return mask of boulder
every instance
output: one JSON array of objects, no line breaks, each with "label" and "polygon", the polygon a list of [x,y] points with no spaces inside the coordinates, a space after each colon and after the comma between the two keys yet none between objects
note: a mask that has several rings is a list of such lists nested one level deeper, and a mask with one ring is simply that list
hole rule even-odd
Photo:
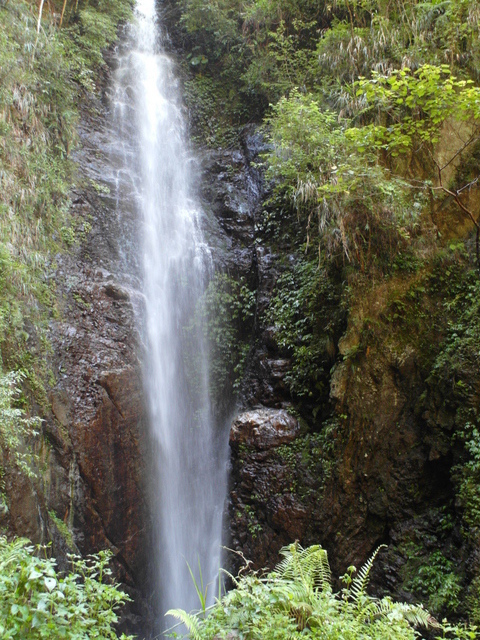
[{"label": "boulder", "polygon": [[259,450],[267,450],[293,441],[298,434],[300,429],[297,419],[282,409],[260,408],[255,410],[246,411],[238,415],[232,425],[230,433],[230,445],[235,448],[242,444],[249,447],[253,447]]}]

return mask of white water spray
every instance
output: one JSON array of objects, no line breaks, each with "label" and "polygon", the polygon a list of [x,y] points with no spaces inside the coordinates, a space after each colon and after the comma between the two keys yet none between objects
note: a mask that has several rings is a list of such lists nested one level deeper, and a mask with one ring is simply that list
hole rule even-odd
[{"label": "white water spray", "polygon": [[205,287],[211,260],[199,228],[200,210],[192,195],[190,172],[192,161],[185,143],[185,131],[172,62],[162,49],[155,9],[155,0],[137,0],[131,47],[122,57],[116,76],[115,100],[117,124],[122,132],[125,163],[119,179],[132,187],[142,225],[140,242],[143,252],[143,288],[146,302],[145,329],[147,348],[145,371],[145,391],[148,402],[155,462],[152,508],[158,535],[157,556],[162,613],[172,606],[189,610],[200,607],[187,562],[200,584],[200,566],[204,585],[210,584],[209,593],[213,599],[220,561],[222,519],[226,482],[226,449],[224,439],[216,436],[208,396],[208,355],[199,322],[194,322],[195,306]]}]

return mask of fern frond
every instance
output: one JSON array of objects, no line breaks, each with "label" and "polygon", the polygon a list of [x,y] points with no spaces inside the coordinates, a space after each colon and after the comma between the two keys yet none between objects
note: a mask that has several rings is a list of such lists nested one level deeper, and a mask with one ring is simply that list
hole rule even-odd
[{"label": "fern frond", "polygon": [[351,584],[350,593],[354,605],[360,607],[363,599],[366,594],[366,588],[368,584],[370,572],[376,557],[382,548],[386,548],[386,545],[380,545],[374,552],[361,568]]},{"label": "fern frond", "polygon": [[194,614],[190,614],[180,609],[172,609],[167,611],[165,615],[169,615],[179,620],[184,624],[193,640],[201,640],[199,620]]},{"label": "fern frond", "polygon": [[298,565],[298,550],[302,551],[303,549],[297,540],[297,542],[291,544],[282,548],[279,553],[283,558],[277,565],[274,573],[283,578],[287,578],[298,577],[299,573],[300,573]]},{"label": "fern frond", "polygon": [[316,587],[322,590],[330,590],[331,573],[327,553],[320,545],[314,545],[306,549],[296,542],[281,549],[280,553],[284,556],[283,560],[277,565],[275,573],[283,580],[301,581],[307,588],[312,590]]},{"label": "fern frond", "polygon": [[272,589],[279,598],[283,602],[290,606],[295,603],[309,602],[313,592],[309,589],[307,589],[303,583],[284,580],[278,580],[274,585]]},{"label": "fern frond", "polygon": [[427,628],[441,628],[442,625],[426,610],[420,605],[415,605],[403,603],[395,603],[396,608],[400,611],[405,619],[414,626],[421,626]]},{"label": "fern frond", "polygon": [[416,605],[392,601],[388,596],[380,600],[370,598],[367,606],[362,609],[362,616],[371,621],[381,618],[401,617],[411,625],[415,627],[436,628],[442,627],[421,605]]},{"label": "fern frond", "polygon": [[328,559],[328,554],[324,549],[320,549],[318,569],[318,581],[316,585],[323,591],[331,591],[331,571]]},{"label": "fern frond", "polygon": [[304,602],[297,605],[292,605],[290,609],[290,615],[294,618],[297,625],[297,630],[302,631],[307,627],[308,619],[312,616],[313,612],[313,607]]}]

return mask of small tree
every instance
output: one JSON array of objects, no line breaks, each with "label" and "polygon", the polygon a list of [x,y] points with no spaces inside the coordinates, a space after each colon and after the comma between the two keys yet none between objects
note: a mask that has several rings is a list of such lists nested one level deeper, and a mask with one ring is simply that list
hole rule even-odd
[{"label": "small tree", "polygon": [[[433,196],[438,192],[453,199],[459,210],[470,220],[476,231],[476,251],[477,265],[480,270],[480,219],[463,203],[462,194],[479,184],[480,174],[458,188],[451,188],[445,177],[448,170],[464,161],[474,144],[480,140],[480,88],[473,86],[472,80],[458,80],[447,65],[438,66],[424,65],[416,71],[404,68],[387,75],[373,74],[371,79],[362,78],[356,84],[356,97],[364,100],[368,110],[376,115],[373,123],[349,129],[346,134],[356,145],[360,152],[371,150],[382,151],[393,158],[405,153],[426,153],[435,169],[433,180],[406,177],[412,186],[430,190]],[[445,158],[440,161],[435,151],[442,134],[442,130],[447,122],[463,123],[462,134]]]}]

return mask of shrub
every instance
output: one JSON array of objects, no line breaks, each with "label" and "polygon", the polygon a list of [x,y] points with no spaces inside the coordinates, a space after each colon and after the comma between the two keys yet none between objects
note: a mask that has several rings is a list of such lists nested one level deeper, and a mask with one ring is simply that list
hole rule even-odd
[{"label": "shrub", "polygon": [[[5,537],[0,537],[0,635],[3,640],[31,640],[67,638],[71,640],[117,640],[117,635],[113,626],[118,620],[116,610],[130,598],[109,581],[111,573],[108,564],[111,554],[105,551],[84,559],[77,556],[71,556],[72,571],[64,576],[56,571],[54,559],[36,557],[33,546],[25,539],[17,539],[9,543]],[[121,640],[128,640],[124,633]]]},{"label": "shrub", "polygon": [[212,607],[207,618],[202,612],[196,615],[179,610],[170,611],[167,615],[175,615],[188,629],[193,640],[234,637],[246,639],[290,640],[306,637],[329,640],[385,639],[396,640],[412,640],[418,636],[416,627],[427,627],[457,637],[474,638],[476,633],[457,627],[444,628],[420,606],[395,602],[387,597],[380,599],[367,595],[366,590],[370,571],[378,549],[357,574],[354,567],[350,567],[343,578],[344,588],[335,594],[331,584],[331,574],[326,551],[317,545],[304,549],[296,542],[282,549],[283,559],[274,571],[263,577],[255,573],[241,576],[234,580],[235,587]]}]

